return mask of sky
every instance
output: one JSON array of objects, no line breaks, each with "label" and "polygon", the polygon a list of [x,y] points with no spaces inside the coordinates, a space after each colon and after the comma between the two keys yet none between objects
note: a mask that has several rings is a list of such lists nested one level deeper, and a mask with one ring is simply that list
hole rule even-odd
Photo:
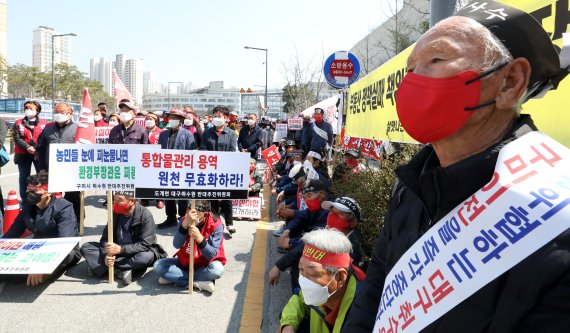
[{"label": "sky", "polygon": [[382,0],[354,0],[350,1],[330,0],[220,0],[216,1],[172,0],[153,1],[145,0],[8,0],[7,10],[8,24],[8,63],[32,65],[32,48],[33,30],[40,25],[53,27],[58,33],[76,33],[78,37],[72,37],[73,64],[88,75],[90,59],[101,57],[114,59],[116,54],[122,53],[132,58],[144,59],[145,71],[152,71],[160,82],[166,83],[170,81],[192,82],[200,87],[211,81],[223,80],[225,88],[235,87],[262,91],[265,81],[265,52],[243,49],[248,46],[268,49],[268,85],[270,89],[282,88],[286,81],[284,67],[298,56],[302,63],[322,67],[323,59],[338,50],[348,50],[386,19],[387,7],[382,9]]}]

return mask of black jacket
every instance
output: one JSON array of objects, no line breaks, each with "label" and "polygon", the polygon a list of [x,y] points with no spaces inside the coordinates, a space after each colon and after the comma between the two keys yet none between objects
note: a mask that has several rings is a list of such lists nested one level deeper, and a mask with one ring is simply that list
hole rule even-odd
[{"label": "black jacket", "polygon": [[44,169],[49,171],[49,151],[51,143],[74,143],[77,129],[77,125],[70,120],[69,122],[62,126],[56,123],[50,123],[45,128],[38,139],[38,146],[40,171]]},{"label": "black jacket", "polygon": [[[23,204],[23,208],[8,231],[1,238],[20,238],[27,228],[33,233],[33,239],[69,237],[79,237],[78,223],[71,203],[65,199],[53,197],[45,209],[41,210],[35,205],[31,206],[25,203]],[[56,272],[76,264],[81,257],[78,244],[60,264]]]},{"label": "black jacket", "polygon": [[240,149],[247,149],[248,152],[250,152],[252,158],[257,158],[257,151],[263,144],[262,136],[263,136],[262,130],[259,126],[255,125],[251,130],[249,126],[243,126],[240,131],[238,139],[238,146]]},{"label": "black jacket", "polygon": [[226,126],[225,125],[222,131],[218,137],[215,127],[211,127],[205,130],[200,145],[200,150],[213,151],[220,151],[237,152],[237,136],[235,132]]},{"label": "black jacket", "polygon": [[[536,129],[528,114],[517,119],[510,133],[500,142],[490,147],[485,151],[467,158],[446,168],[440,166],[432,146],[425,146],[408,164],[397,169],[398,183],[390,201],[384,227],[376,241],[364,284],[342,332],[372,332],[386,276],[404,253],[437,221],[487,183],[491,179],[500,149],[513,140]],[[570,229],[559,236],[465,300],[426,328],[421,332],[502,332],[568,332],[570,325]]]},{"label": "black jacket", "polygon": [[[155,259],[158,259],[166,257],[166,253],[157,242],[155,230],[155,223],[151,212],[147,208],[142,206],[137,201],[133,214],[133,220],[132,220],[129,232],[133,240],[134,244],[123,245],[121,254],[126,255],[131,255],[139,252],[152,251],[155,255]],[[114,213],[113,216],[113,220],[114,236],[118,233],[119,224],[118,221],[118,215]],[[108,239],[108,228],[106,225],[99,243],[103,244],[106,243]]]}]

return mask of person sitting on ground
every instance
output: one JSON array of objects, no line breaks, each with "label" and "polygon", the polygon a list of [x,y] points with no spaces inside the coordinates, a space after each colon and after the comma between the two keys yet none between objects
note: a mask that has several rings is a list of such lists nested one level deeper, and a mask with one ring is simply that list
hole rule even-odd
[{"label": "person sitting on ground", "polygon": [[[327,220],[326,228],[340,231],[347,236],[352,245],[352,250],[350,254],[354,264],[360,269],[364,269],[363,253],[362,246],[362,234],[359,227],[360,216],[361,212],[360,207],[356,201],[349,197],[340,197],[332,201],[324,201],[321,205],[322,208],[330,211]],[[279,282],[280,272],[284,271],[291,266],[291,286],[293,291],[299,287],[298,282],[299,271],[298,266],[303,250],[303,244],[298,245],[279,259],[268,273],[268,281],[270,286],[274,286]]]},{"label": "person sitting on ground", "polygon": [[313,230],[325,227],[329,211],[321,208],[321,204],[327,197],[327,191],[323,183],[318,180],[313,179],[305,182],[301,191],[303,199],[308,209],[294,211],[294,218],[287,224],[283,233],[279,238],[279,251],[286,251],[298,245],[302,235]]},{"label": "person sitting on ground", "polygon": [[[41,172],[40,174],[29,177],[26,192],[26,200],[22,205],[22,209],[12,225],[8,230],[1,238],[19,238],[24,235],[26,228],[32,232],[34,239],[70,237],[79,237],[78,225],[72,204],[65,199],[56,197],[55,193],[48,193],[48,178],[47,173]],[[25,280],[28,286],[35,286],[48,281],[52,278],[56,278],[61,275],[64,271],[78,263],[81,257],[78,244],[76,245],[57,267],[52,274],[35,274],[11,276],[6,276],[0,275],[3,280],[17,282]]]},{"label": "person sitting on ground", "polygon": [[327,168],[324,164],[324,159],[322,155],[313,151],[307,152],[306,160],[310,163],[312,167],[317,173],[321,182],[326,185],[328,191],[332,185],[330,179]]},{"label": "person sitting on ground", "polygon": [[343,157],[343,160],[335,166],[332,179],[334,181],[342,181],[347,175],[354,174],[358,174],[366,169],[366,165],[362,163],[363,156],[360,150],[355,148],[351,148],[346,150]]},{"label": "person sitting on ground", "polygon": [[212,211],[210,201],[204,200],[196,200],[195,208],[189,209],[184,217],[180,221],[174,235],[173,244],[175,248],[179,249],[174,258],[166,258],[158,260],[154,265],[153,269],[159,276],[159,284],[174,284],[188,289],[189,282],[190,238],[194,240],[194,280],[193,287],[213,293],[215,291],[214,282],[222,276],[226,260],[223,243],[223,224],[221,219],[216,213]]},{"label": "person sitting on ground", "polygon": [[81,247],[81,253],[87,262],[90,274],[96,277],[102,277],[108,270],[108,266],[114,266],[116,275],[126,286],[133,281],[133,275],[142,274],[158,259],[166,257],[166,253],[157,242],[154,219],[152,214],[147,208],[140,205],[135,199],[132,191],[119,191],[114,194],[113,215],[114,241],[108,241],[108,225],[104,229],[100,241],[84,243]]},{"label": "person sitting on ground", "polygon": [[364,274],[357,270],[353,270],[352,259],[350,255],[352,246],[350,240],[340,231],[332,229],[313,230],[303,236],[304,245],[301,258],[299,262],[299,277],[300,291],[292,296],[281,312],[279,332],[319,332],[323,333],[332,332],[336,333],[340,331],[344,323],[346,315],[350,310],[354,299],[357,295],[357,286],[364,278]]},{"label": "person sitting on ground", "polygon": [[250,173],[249,192],[249,196],[252,197],[258,197],[260,194],[260,192],[263,187],[263,183],[262,176],[258,171],[256,167],[258,161],[254,158],[250,158]]}]

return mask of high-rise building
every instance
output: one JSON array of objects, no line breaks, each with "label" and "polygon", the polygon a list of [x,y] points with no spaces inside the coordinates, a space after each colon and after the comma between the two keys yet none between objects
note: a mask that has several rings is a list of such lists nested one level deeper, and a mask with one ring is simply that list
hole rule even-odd
[{"label": "high-rise building", "polygon": [[51,71],[52,57],[52,46],[54,51],[54,64],[64,63],[72,65],[72,57],[71,40],[70,36],[65,36],[54,38],[51,36],[60,34],[51,27],[44,26],[40,26],[33,31],[33,66],[38,68],[42,71]]},{"label": "high-rise building", "polygon": [[127,59],[125,65],[124,78],[123,82],[137,103],[140,104],[142,103],[144,83],[144,61],[141,59]]},{"label": "high-rise building", "polygon": [[[7,0],[0,0],[0,55],[4,61],[4,65],[7,66]],[[5,97],[7,96],[7,78],[6,71],[4,71],[3,75],[0,79],[0,96]]]},{"label": "high-rise building", "polygon": [[104,91],[113,96],[112,66],[113,62],[112,62],[106,58],[103,57],[99,58],[90,58],[90,79],[95,80],[99,82],[103,85]]},{"label": "high-rise building", "polygon": [[143,78],[143,94],[148,94],[161,93],[162,91],[162,85],[156,78],[156,77],[153,72],[145,72]]}]

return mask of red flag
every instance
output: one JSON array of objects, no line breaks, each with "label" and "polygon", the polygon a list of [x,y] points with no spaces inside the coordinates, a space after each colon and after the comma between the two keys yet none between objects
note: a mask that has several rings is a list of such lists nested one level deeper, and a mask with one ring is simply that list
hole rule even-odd
[{"label": "red flag", "polygon": [[96,143],[95,129],[94,122],[91,100],[87,88],[84,88],[82,108],[80,112],[78,126],[75,137],[75,143],[88,144],[92,144]]},{"label": "red flag", "polygon": [[264,158],[267,162],[267,165],[272,169],[275,164],[279,161],[281,157],[277,148],[275,145],[272,146],[262,151],[261,153]]},{"label": "red flag", "polygon": [[118,105],[121,100],[126,99],[130,101],[134,101],[133,97],[128,90],[117,74],[115,69],[113,69],[114,94],[115,96],[116,102]]}]

